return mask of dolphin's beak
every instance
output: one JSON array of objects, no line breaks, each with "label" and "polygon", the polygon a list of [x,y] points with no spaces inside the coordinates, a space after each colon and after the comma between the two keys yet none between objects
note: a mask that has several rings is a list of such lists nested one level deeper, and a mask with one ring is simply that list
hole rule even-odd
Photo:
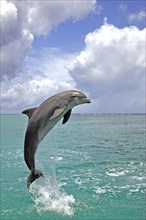
[{"label": "dolphin's beak", "polygon": [[91,100],[86,97],[81,99],[83,100],[83,103],[91,103]]}]

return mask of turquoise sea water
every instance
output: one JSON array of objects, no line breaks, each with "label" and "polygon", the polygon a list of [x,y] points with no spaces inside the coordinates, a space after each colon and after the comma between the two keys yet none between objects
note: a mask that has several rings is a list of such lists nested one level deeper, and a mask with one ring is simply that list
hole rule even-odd
[{"label": "turquoise sea water", "polygon": [[145,124],[145,115],[72,115],[70,120],[63,126],[60,121],[38,147],[36,158],[36,165],[47,177],[36,180],[28,192],[26,186],[26,182],[29,171],[23,159],[23,145],[25,132],[27,124],[27,117],[23,115],[1,115],[1,186],[0,190],[1,200],[1,220],[64,220],[68,219],[73,220],[142,220],[146,219],[145,209],[146,205],[145,197],[146,189]]}]

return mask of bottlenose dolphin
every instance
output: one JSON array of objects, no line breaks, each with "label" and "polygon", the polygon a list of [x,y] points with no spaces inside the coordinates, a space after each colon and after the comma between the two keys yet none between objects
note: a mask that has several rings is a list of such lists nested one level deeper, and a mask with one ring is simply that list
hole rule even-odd
[{"label": "bottlenose dolphin", "polygon": [[71,114],[72,108],[78,105],[91,102],[86,96],[86,95],[79,91],[73,90],[68,90],[70,91],[65,91],[55,95],[51,97],[46,100],[38,107],[33,108],[24,110],[21,114],[26,114],[29,118],[28,124],[25,136],[24,147],[24,158],[27,165],[31,172],[27,180],[27,187],[29,188],[31,183],[41,176],[43,176],[42,172],[38,170],[35,169],[35,153],[39,144],[50,130],[54,127],[57,122],[63,117],[63,119],[62,123],[64,124],[68,121]]}]

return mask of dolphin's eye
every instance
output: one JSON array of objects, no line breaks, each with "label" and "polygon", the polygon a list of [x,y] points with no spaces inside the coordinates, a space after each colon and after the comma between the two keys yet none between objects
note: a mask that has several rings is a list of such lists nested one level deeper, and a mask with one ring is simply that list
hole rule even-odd
[{"label": "dolphin's eye", "polygon": [[73,95],[72,94],[72,98],[75,98],[77,96]]}]

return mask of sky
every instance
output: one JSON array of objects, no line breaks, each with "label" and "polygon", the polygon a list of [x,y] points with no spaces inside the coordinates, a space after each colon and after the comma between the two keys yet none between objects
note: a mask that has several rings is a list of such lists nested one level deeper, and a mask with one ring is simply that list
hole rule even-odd
[{"label": "sky", "polygon": [[146,37],[146,8],[145,1],[123,0],[124,1],[83,0],[38,0],[30,1],[24,0],[18,1],[8,0],[0,0],[0,6],[1,42],[0,40],[1,54],[0,58],[1,66],[1,114],[19,114],[25,109],[38,106],[47,98],[57,93],[67,90],[74,89],[82,91],[89,96],[92,102],[91,104],[79,106],[74,109],[74,113],[145,113],[145,81],[146,55],[145,51]]}]

